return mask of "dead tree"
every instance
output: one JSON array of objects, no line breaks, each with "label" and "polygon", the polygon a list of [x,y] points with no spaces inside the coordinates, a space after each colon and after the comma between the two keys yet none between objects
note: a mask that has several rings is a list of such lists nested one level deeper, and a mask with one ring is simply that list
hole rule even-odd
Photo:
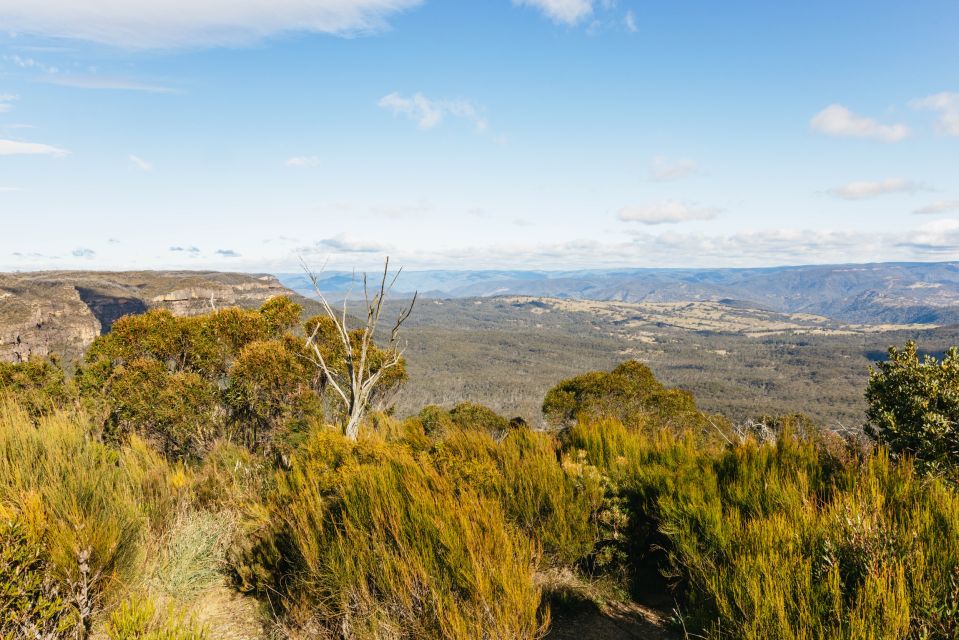
[{"label": "dead tree", "polygon": [[304,269],[327,316],[332,321],[339,344],[344,354],[344,368],[327,361],[317,340],[319,324],[308,337],[307,344],[311,362],[320,370],[325,381],[344,405],[348,418],[343,430],[348,438],[355,440],[372,395],[385,372],[400,365],[403,353],[398,344],[400,328],[410,315],[417,299],[416,292],[408,306],[402,308],[391,329],[388,343],[380,349],[384,352],[384,358],[375,371],[371,371],[369,359],[372,349],[376,348],[374,340],[385,300],[403,269],[400,269],[389,279],[389,259],[387,256],[378,287],[374,289],[371,299],[365,272],[362,279],[367,322],[357,332],[348,328],[348,305],[351,289],[344,298],[343,307],[340,313],[334,310],[320,289],[318,276],[304,264]]}]

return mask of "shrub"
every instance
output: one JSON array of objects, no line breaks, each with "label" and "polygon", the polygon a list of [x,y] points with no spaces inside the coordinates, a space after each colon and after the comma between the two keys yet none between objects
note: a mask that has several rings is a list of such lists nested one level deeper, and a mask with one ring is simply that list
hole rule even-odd
[{"label": "shrub", "polygon": [[254,447],[270,439],[273,433],[283,426],[293,423],[303,425],[310,417],[321,418],[324,412],[321,401],[314,389],[318,384],[315,371],[301,355],[280,340],[250,342],[241,349],[230,370],[230,386],[225,395],[233,414],[232,418],[249,446]]},{"label": "shrub", "polygon": [[155,444],[170,459],[198,458],[222,432],[222,417],[219,407],[218,389],[196,373],[188,372],[169,373],[163,364],[155,360],[137,358],[117,368],[110,379],[105,394],[112,408],[106,431],[108,437],[120,442],[131,433],[137,433]]},{"label": "shrub", "polygon": [[74,400],[76,396],[73,385],[67,381],[65,373],[56,359],[30,359],[32,360],[16,363],[0,362],[0,393],[14,398],[19,405],[26,409],[31,416],[38,417],[59,409],[67,408]]},{"label": "shrub", "polygon": [[886,444],[894,455],[913,456],[925,471],[956,473],[955,468],[959,461],[959,350],[952,347],[941,361],[930,355],[920,360],[915,342],[908,342],[904,349],[890,348],[887,361],[878,363],[871,371],[866,393],[868,426],[867,433],[879,441]]},{"label": "shrub", "polygon": [[268,517],[279,525],[246,560],[276,564],[246,574],[270,576],[269,591],[280,594],[287,621],[305,632],[322,636],[360,638],[534,638],[540,636],[544,622],[538,618],[540,594],[532,581],[535,555],[533,545],[523,536],[514,536],[497,503],[468,491],[458,491],[424,459],[416,460],[407,448],[370,438],[355,443],[329,430],[315,431],[298,454],[291,471],[280,476]]},{"label": "shrub", "polygon": [[0,525],[0,638],[9,639],[25,637],[54,638],[68,634],[77,624],[73,610],[64,600],[47,569],[44,550],[40,541],[32,540],[24,523],[17,517],[12,517],[8,514],[0,514],[4,517]]},{"label": "shrub", "polygon": [[678,433],[687,430],[715,433],[722,426],[723,430],[729,430],[724,419],[704,415],[697,410],[692,394],[679,389],[667,389],[654,377],[649,367],[634,360],[630,360],[621,364],[610,372],[590,372],[561,382],[550,390],[545,397],[542,409],[547,421],[554,426],[571,428],[578,419],[615,418],[633,428],[657,429],[670,428]]},{"label": "shrub", "polygon": [[[256,310],[229,308],[198,316],[179,318],[162,309],[137,316],[126,316],[115,322],[110,333],[96,339],[87,352],[75,378],[87,405],[104,411],[107,435],[118,442],[133,432],[152,440],[171,459],[194,459],[202,457],[216,437],[235,436],[252,449],[272,449],[276,435],[286,436],[305,430],[306,424],[327,414],[340,419],[345,409],[340,395],[331,391],[304,338],[293,334],[302,309],[286,298],[273,298]],[[395,367],[384,367],[389,353],[372,345],[366,359],[367,373],[384,371],[369,394],[367,409],[385,406],[407,376],[402,358]],[[310,318],[303,327],[310,335],[316,330],[317,346],[331,369],[347,377],[347,356],[329,317]],[[354,331],[349,336],[356,349],[360,346],[362,331]],[[282,441],[280,449],[287,449],[290,442]]]},{"label": "shrub", "polygon": [[559,464],[556,440],[550,434],[534,432],[527,429],[517,429],[508,433],[500,442],[495,442],[486,430],[460,430],[452,432],[436,444],[432,455],[441,471],[459,490],[469,492],[476,491],[499,502],[510,522],[538,542],[543,550],[545,565],[572,566],[591,553],[597,540],[595,517],[603,501],[603,489],[596,474],[585,473],[582,469],[569,470]]},{"label": "shrub", "polygon": [[510,429],[510,421],[482,405],[469,402],[463,402],[456,405],[449,414],[454,425],[462,429],[481,430],[495,437],[502,437]]},{"label": "shrub", "polygon": [[90,427],[80,419],[57,413],[41,419],[37,427],[23,410],[10,404],[0,405],[0,504],[10,506],[27,529],[29,539],[36,541],[45,572],[70,608],[84,636],[88,632],[94,616],[122,585],[134,577],[140,557],[141,541],[153,510],[146,504],[152,495],[140,481],[152,476],[151,470],[140,467],[144,457],[127,449],[116,450],[92,440],[88,435]]},{"label": "shrub", "polygon": [[[628,430],[609,420],[604,423],[581,423],[569,433],[568,447],[582,450],[586,459],[615,479],[629,507],[630,561],[635,579],[654,579],[642,571],[643,563],[652,560],[666,573],[680,597],[685,629],[712,638],[951,638],[942,629],[959,629],[959,614],[953,613],[954,572],[959,564],[959,496],[943,482],[919,480],[908,463],[894,463],[882,450],[837,467],[812,438],[799,438],[785,431],[776,441],[761,445],[749,439],[725,448],[702,448],[691,437],[678,438],[667,431],[654,435]],[[663,547],[665,555],[648,555],[654,547]]]},{"label": "shrub", "polygon": [[207,636],[205,630],[171,608],[161,609],[149,598],[142,596],[125,600],[111,615],[106,630],[108,640],[205,640]]}]

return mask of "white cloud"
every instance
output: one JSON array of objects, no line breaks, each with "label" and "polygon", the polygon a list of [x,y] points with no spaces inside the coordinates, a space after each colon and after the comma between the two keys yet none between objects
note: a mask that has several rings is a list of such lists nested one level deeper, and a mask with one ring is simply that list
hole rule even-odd
[{"label": "white cloud", "polygon": [[177,93],[175,89],[161,85],[144,82],[128,78],[93,75],[76,75],[60,73],[43,76],[43,82],[60,86],[82,89],[117,90],[124,91],[139,91],[149,93]]},{"label": "white cloud", "polygon": [[512,0],[516,6],[528,6],[538,9],[548,17],[556,22],[571,25],[575,25],[593,13],[593,0]]},{"label": "white cloud", "polygon": [[143,171],[148,172],[153,171],[153,164],[134,154],[130,154],[127,159],[137,168]]},{"label": "white cloud", "polygon": [[11,111],[13,108],[13,102],[19,100],[19,96],[14,94],[0,94],[0,113],[5,113]]},{"label": "white cloud", "polygon": [[91,249],[82,247],[72,250],[72,256],[75,257],[87,259],[92,259],[96,256],[96,252]]},{"label": "white cloud", "polygon": [[214,252],[219,256],[229,258],[236,258],[241,257],[241,254],[236,251],[232,249],[219,249]]},{"label": "white cloud", "polygon": [[64,149],[44,144],[17,141],[0,139],[0,156],[9,155],[50,155],[56,157],[63,157],[71,153]]},{"label": "white cloud", "polygon": [[0,0],[0,21],[5,31],[90,41],[131,49],[165,49],[189,47],[233,46],[247,44],[286,32],[308,32],[349,35],[381,31],[387,27],[387,17],[419,5],[422,0],[162,0],[36,0]]},{"label": "white cloud", "polygon": [[17,192],[22,191],[22,189],[18,187],[2,186],[0,186],[0,192]]},{"label": "white cloud", "polygon": [[651,162],[649,170],[651,180],[660,182],[676,180],[692,175],[698,172],[699,168],[695,161],[688,159],[683,159],[671,160],[664,156],[656,156]]},{"label": "white cloud", "polygon": [[379,107],[386,109],[397,115],[402,115],[416,121],[420,129],[431,129],[437,125],[448,115],[466,120],[474,124],[478,130],[484,130],[488,128],[488,123],[471,102],[464,100],[433,100],[419,93],[406,98],[395,91],[381,98],[377,103]]},{"label": "white cloud", "polygon": [[959,201],[939,201],[918,208],[913,211],[914,214],[935,214],[955,211],[959,211]]},{"label": "white cloud", "polygon": [[672,201],[667,201],[656,204],[641,206],[629,206],[622,208],[619,212],[620,221],[637,222],[648,225],[669,224],[698,220],[709,220],[715,218],[719,212],[717,208],[699,207]]},{"label": "white cloud", "polygon": [[377,253],[389,251],[389,245],[354,237],[350,235],[341,233],[337,236],[320,240],[311,247],[304,247],[299,250],[302,253],[314,253],[332,250],[347,253]]},{"label": "white cloud", "polygon": [[624,23],[627,30],[631,33],[636,33],[638,29],[635,12],[632,10],[628,10],[625,15],[624,19]]},{"label": "white cloud", "polygon": [[[54,66],[48,65],[30,57],[22,57],[18,55],[4,56],[4,60],[8,61],[20,68],[24,69],[40,71],[47,74],[55,74],[59,73],[59,69]],[[5,0],[0,0],[0,16],[4,15],[2,7]]]},{"label": "white cloud", "polygon": [[815,131],[829,135],[847,137],[871,138],[887,142],[897,142],[907,137],[910,131],[904,124],[883,124],[871,118],[855,114],[841,104],[831,104],[813,117],[810,123],[811,128]]},{"label": "white cloud", "polygon": [[854,200],[870,198],[893,193],[914,193],[927,188],[922,185],[900,178],[891,178],[880,181],[854,181],[840,187],[833,188],[826,191],[832,196],[848,200]]},{"label": "white cloud", "polygon": [[314,167],[319,165],[319,160],[318,156],[296,156],[288,158],[285,162],[286,167],[302,168],[309,167]]},{"label": "white cloud", "polygon": [[945,133],[952,136],[959,136],[959,93],[944,92],[911,101],[910,106],[916,109],[934,110],[939,113],[939,127]]},{"label": "white cloud", "polygon": [[909,234],[906,241],[900,245],[924,252],[932,253],[953,252],[959,250],[959,220],[953,219],[943,219],[924,224]]}]

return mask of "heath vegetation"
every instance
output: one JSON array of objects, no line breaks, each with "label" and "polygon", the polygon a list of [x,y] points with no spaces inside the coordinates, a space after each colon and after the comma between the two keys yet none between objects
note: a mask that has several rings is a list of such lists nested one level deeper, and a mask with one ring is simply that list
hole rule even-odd
[{"label": "heath vegetation", "polygon": [[737,423],[699,410],[691,393],[663,385],[646,365],[636,361],[558,382],[546,395],[542,409],[548,430],[470,402],[426,407],[404,420],[392,414],[390,403],[407,374],[396,330],[376,330],[382,289],[370,296],[366,323],[332,310],[308,319],[292,301],[277,297],[255,310],[223,309],[185,319],[160,310],[120,319],[88,349],[70,377],[53,360],[0,365],[0,638],[149,639],[282,638],[519,640],[545,637],[557,620],[581,610],[637,601],[660,608],[668,622],[662,633],[691,638],[883,638],[946,639],[959,637],[959,431],[959,356],[952,351],[942,360],[920,359],[912,343],[876,366],[868,383],[868,437],[841,437],[796,414]]}]

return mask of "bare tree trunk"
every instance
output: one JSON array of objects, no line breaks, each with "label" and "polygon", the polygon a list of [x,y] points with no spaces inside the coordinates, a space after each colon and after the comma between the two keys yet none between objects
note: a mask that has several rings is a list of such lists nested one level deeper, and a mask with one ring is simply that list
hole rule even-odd
[{"label": "bare tree trunk", "polygon": [[402,351],[397,347],[400,327],[410,315],[417,298],[415,293],[409,306],[402,310],[393,325],[388,343],[384,349],[386,357],[375,373],[369,370],[369,356],[375,347],[374,339],[385,299],[403,270],[399,269],[389,282],[389,258],[387,257],[379,284],[371,299],[367,285],[367,276],[363,276],[364,297],[367,315],[366,322],[360,333],[359,344],[354,345],[348,325],[347,306],[350,290],[344,300],[342,311],[338,314],[330,305],[320,290],[318,276],[304,265],[304,269],[328,317],[333,323],[338,341],[344,352],[346,372],[327,362],[317,341],[318,325],[308,339],[307,344],[313,355],[310,360],[320,371],[334,393],[343,403],[348,418],[342,432],[349,438],[355,440],[371,397],[384,372],[397,366],[402,362]]}]

